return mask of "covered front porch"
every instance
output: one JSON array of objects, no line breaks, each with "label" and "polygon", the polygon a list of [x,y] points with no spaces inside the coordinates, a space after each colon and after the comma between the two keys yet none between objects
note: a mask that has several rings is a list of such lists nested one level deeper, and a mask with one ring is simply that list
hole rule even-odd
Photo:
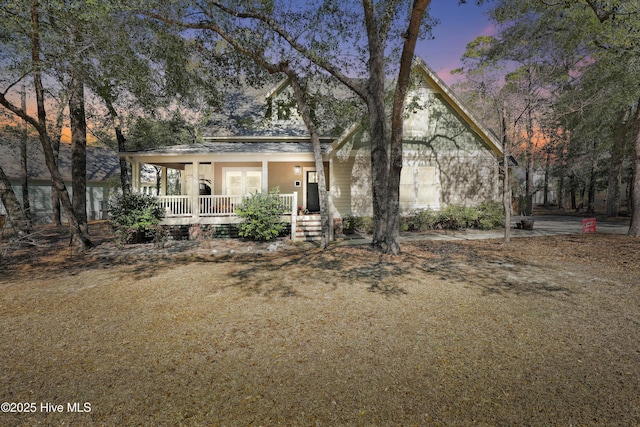
[{"label": "covered front porch", "polygon": [[[218,141],[214,143],[195,144],[187,146],[172,146],[132,153],[121,154],[131,164],[132,176],[132,188],[134,192],[156,195],[165,213],[163,225],[189,225],[196,224],[217,225],[236,224],[242,221],[235,212],[245,196],[277,189],[285,213],[281,220],[291,223],[292,237],[295,241],[297,218],[301,209],[305,214],[319,212],[319,197],[317,173],[312,152],[307,143]],[[328,175],[328,163],[324,172]],[[152,169],[143,165],[151,165]]]}]

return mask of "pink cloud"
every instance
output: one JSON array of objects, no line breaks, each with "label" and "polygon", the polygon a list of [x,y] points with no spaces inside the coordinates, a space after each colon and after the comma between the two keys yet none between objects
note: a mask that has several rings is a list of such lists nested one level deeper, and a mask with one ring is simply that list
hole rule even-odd
[{"label": "pink cloud", "polygon": [[491,36],[496,35],[497,31],[497,27],[493,24],[490,24],[482,29],[482,31],[477,35],[486,36]]},{"label": "pink cloud", "polygon": [[451,71],[455,69],[460,68],[461,64],[459,61],[454,61],[436,70],[436,74],[449,86],[458,82],[463,78],[460,74],[451,74]]}]

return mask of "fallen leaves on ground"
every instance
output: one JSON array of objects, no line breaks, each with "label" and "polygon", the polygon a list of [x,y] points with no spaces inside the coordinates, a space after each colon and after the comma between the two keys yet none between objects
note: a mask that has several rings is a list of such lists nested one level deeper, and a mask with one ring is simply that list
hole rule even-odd
[{"label": "fallen leaves on ground", "polygon": [[339,246],[324,250],[289,245],[275,252],[234,240],[182,245],[182,251],[147,247],[117,248],[104,229],[95,231],[100,246],[87,254],[72,254],[61,230],[41,239],[42,247],[19,249],[3,255],[0,282],[0,401],[43,403],[91,402],[90,413],[2,413],[0,419],[2,425],[64,424],[83,425],[640,425],[640,315],[640,241],[623,236],[581,235],[516,239],[508,246],[497,240],[455,242],[429,241],[406,243],[400,256],[380,256],[365,246]]}]

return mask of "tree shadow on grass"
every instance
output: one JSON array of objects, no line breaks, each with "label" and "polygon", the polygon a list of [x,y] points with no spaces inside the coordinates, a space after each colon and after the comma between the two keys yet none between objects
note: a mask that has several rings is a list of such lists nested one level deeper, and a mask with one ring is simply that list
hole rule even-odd
[{"label": "tree shadow on grass", "polygon": [[[301,287],[307,285],[328,286],[332,291],[341,286],[364,286],[368,291],[387,296],[401,296],[407,294],[406,290],[390,279],[406,276],[410,273],[394,262],[388,261],[367,246],[349,249],[333,247],[325,250],[315,249],[274,254],[242,255],[230,256],[216,259],[216,262],[233,262],[236,266],[235,271],[231,271],[227,277],[231,282],[225,287],[238,289],[247,294],[252,295],[290,297],[302,297]],[[287,281],[282,280],[283,270],[292,277]],[[271,276],[278,278],[271,281]]]},{"label": "tree shadow on grass", "polygon": [[462,242],[418,242],[407,245],[405,254],[416,269],[435,276],[440,280],[461,283],[482,289],[482,295],[505,295],[510,294],[518,296],[543,296],[550,297],[571,295],[572,291],[568,288],[553,282],[546,275],[544,266],[526,263],[507,255],[480,253],[473,245],[469,245]]},{"label": "tree shadow on grass", "polygon": [[[199,242],[180,242],[161,250],[149,245],[128,245],[124,247],[114,246],[103,225],[102,234],[98,233],[94,240],[101,245],[100,249],[83,253],[75,253],[68,245],[68,229],[64,227],[48,227],[42,234],[42,246],[19,249],[0,259],[0,283],[43,277],[62,277],[73,276],[90,269],[112,269],[116,275],[124,280],[140,280],[153,277],[167,270],[192,263],[228,264],[227,273],[220,280],[224,288],[237,289],[246,294],[268,297],[304,297],[303,288],[317,286],[332,290],[347,286],[361,287],[367,291],[387,297],[401,297],[409,293],[401,284],[419,277],[430,276],[440,281],[462,283],[480,288],[484,295],[533,295],[550,296],[569,295],[571,291],[549,279],[544,267],[521,262],[508,256],[498,254],[486,249],[486,243],[480,246],[458,242],[434,241],[408,242],[403,245],[403,254],[394,257],[381,255],[368,246],[333,246],[327,249],[293,247],[272,252],[240,252],[223,254],[197,253]],[[233,243],[245,249],[254,244],[237,242]]]},{"label": "tree shadow on grass", "polygon": [[[334,290],[341,286],[362,286],[370,292],[389,297],[401,297],[409,293],[400,283],[431,277],[442,282],[460,283],[482,289],[482,295],[542,296],[547,297],[568,296],[573,292],[545,273],[545,267],[520,261],[514,258],[498,254],[493,255],[461,242],[425,241],[404,245],[403,254],[394,257],[381,255],[368,246],[334,247],[324,250],[317,249],[288,253],[253,256],[241,255],[217,259],[216,262],[230,262],[236,264],[236,269],[229,273],[230,282],[227,287],[238,289],[249,295],[301,297],[301,284],[305,282],[331,286]],[[287,281],[281,280],[283,271],[300,278]],[[280,278],[270,281],[271,276]]]},{"label": "tree shadow on grass", "polygon": [[186,245],[181,245],[176,251],[167,250],[165,255],[157,252],[152,244],[119,246],[113,243],[113,236],[110,232],[106,223],[89,225],[92,232],[92,241],[96,247],[85,252],[81,252],[69,244],[69,229],[63,226],[43,225],[37,227],[34,237],[24,242],[6,240],[0,244],[0,283],[5,283],[42,278],[53,278],[75,276],[87,270],[115,268],[113,273],[123,278],[136,280],[153,277],[164,270],[172,268],[177,265],[193,262],[195,256],[185,251]]},{"label": "tree shadow on grass", "polygon": [[387,297],[401,297],[409,293],[401,283],[423,276],[430,276],[442,282],[461,283],[481,289],[483,295],[545,296],[550,297],[570,295],[572,291],[556,282],[545,273],[545,266],[530,264],[501,254],[490,255],[462,242],[428,242],[405,243],[403,254],[394,257],[381,255],[369,246],[331,247],[325,250],[292,248],[271,253],[240,253],[220,255],[177,253],[169,257],[161,255],[147,255],[132,261],[131,257],[113,260],[113,264],[121,267],[119,271],[125,277],[141,279],[155,276],[165,270],[192,263],[213,263],[230,265],[223,280],[224,288],[237,289],[248,295],[258,295],[266,297],[303,297],[302,288],[308,285],[317,285],[332,290],[347,286],[363,287],[367,291]]}]

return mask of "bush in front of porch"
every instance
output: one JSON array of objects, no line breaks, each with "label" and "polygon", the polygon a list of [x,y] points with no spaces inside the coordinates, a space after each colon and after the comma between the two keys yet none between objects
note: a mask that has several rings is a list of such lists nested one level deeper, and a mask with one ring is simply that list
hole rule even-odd
[{"label": "bush in front of porch", "polygon": [[245,237],[253,240],[264,241],[271,240],[279,236],[287,224],[282,221],[281,217],[286,211],[279,196],[279,192],[277,189],[264,193],[257,193],[243,198],[242,204],[236,208],[236,214],[244,220],[239,226],[238,236]]},{"label": "bush in front of porch", "polygon": [[123,243],[145,243],[147,234],[155,234],[159,223],[164,215],[164,211],[159,205],[154,197],[142,194],[118,194],[110,200],[109,207],[109,218],[110,224],[115,233],[116,237]]}]

